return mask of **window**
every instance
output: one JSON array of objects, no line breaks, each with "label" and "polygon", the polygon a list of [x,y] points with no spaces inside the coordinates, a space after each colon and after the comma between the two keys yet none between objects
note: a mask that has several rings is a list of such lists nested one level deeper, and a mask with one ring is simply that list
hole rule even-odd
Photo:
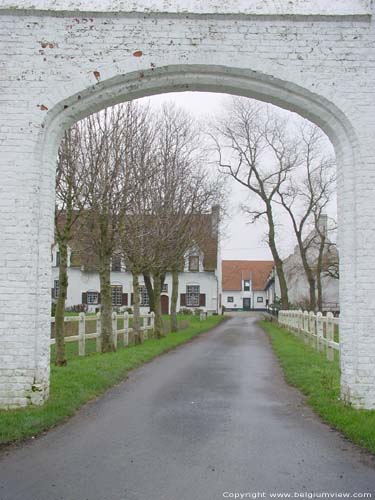
[{"label": "window", "polygon": [[199,307],[200,303],[200,286],[198,285],[187,285],[186,288],[186,306],[191,307]]},{"label": "window", "polygon": [[257,303],[263,303],[263,297],[257,297]]},{"label": "window", "polygon": [[199,271],[199,256],[189,256],[189,271]]},{"label": "window", "polygon": [[245,291],[250,291],[250,280],[244,280],[243,284],[244,290]]},{"label": "window", "polygon": [[233,303],[234,301],[234,297],[232,296],[228,296],[227,298],[227,302],[229,303]]},{"label": "window", "polygon": [[140,305],[145,307],[149,306],[149,298],[147,290],[147,287],[144,285],[140,285],[139,287],[139,291]]},{"label": "window", "polygon": [[166,283],[164,283],[162,287],[162,293],[168,293],[168,284]]},{"label": "window", "polygon": [[98,300],[99,296],[97,295],[99,295],[97,291],[88,291],[87,294],[87,304],[95,305],[98,304]]},{"label": "window", "polygon": [[53,294],[53,298],[57,299],[59,294],[59,280],[54,280]]},{"label": "window", "polygon": [[57,268],[60,264],[60,253],[58,250],[56,253],[56,266]]},{"label": "window", "polygon": [[121,271],[121,256],[119,255],[114,255],[112,258],[112,271]]},{"label": "window", "polygon": [[120,285],[112,285],[111,287],[112,301],[112,305],[115,306],[121,306],[122,304],[122,286]]}]

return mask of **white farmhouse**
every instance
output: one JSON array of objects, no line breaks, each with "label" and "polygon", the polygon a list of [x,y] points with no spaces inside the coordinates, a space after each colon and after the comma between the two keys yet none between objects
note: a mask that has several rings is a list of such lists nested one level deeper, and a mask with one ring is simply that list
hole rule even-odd
[{"label": "white farmhouse", "polygon": [[238,311],[257,310],[266,309],[271,304],[270,299],[270,293],[267,288],[268,278],[273,268],[273,261],[232,260],[222,260],[222,275],[223,305],[225,310]]},{"label": "white farmhouse", "polygon": [[[188,308],[193,311],[197,308],[213,313],[219,312],[221,296],[221,264],[218,225],[218,207],[213,207],[212,212],[203,216],[206,220],[207,230],[204,241],[200,246],[195,242],[185,256],[184,268],[179,272],[179,292],[177,310]],[[66,308],[82,308],[82,304],[88,312],[100,310],[100,282],[96,258],[82,247],[78,231],[71,242],[68,254],[68,273],[69,283],[67,295]],[[126,270],[124,261],[115,255],[112,260],[111,282],[113,307],[120,310],[133,305],[133,281],[131,272]],[[52,298],[56,300],[59,290],[59,246],[55,244],[52,249]],[[167,315],[170,311],[170,304],[172,288],[172,274],[167,272],[161,296],[162,313]],[[139,275],[141,312],[149,312],[149,299],[143,275]]]}]

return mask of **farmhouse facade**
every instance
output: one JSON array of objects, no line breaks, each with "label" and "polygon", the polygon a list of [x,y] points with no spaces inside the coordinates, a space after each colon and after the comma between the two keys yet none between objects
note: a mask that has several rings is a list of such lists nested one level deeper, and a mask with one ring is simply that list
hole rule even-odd
[{"label": "farmhouse facade", "polygon": [[[220,310],[221,288],[221,282],[219,228],[219,220],[218,207],[212,207],[212,213],[199,215],[200,224],[204,225],[205,231],[199,242],[195,240],[185,255],[179,274],[179,289],[177,307],[177,311],[183,308],[187,308],[191,310],[201,309],[210,313],[216,313]],[[68,251],[68,276],[69,284],[67,292],[66,309],[85,310],[90,312],[99,311],[101,302],[100,291],[100,283],[97,258],[90,245],[85,244],[84,229],[78,225],[74,232]],[[112,256],[111,279],[112,305],[114,309],[121,310],[132,307],[133,303],[133,277],[121,255],[117,254]],[[59,253],[58,244],[53,244],[51,258],[52,264],[51,289],[52,301],[56,301],[59,290]],[[161,295],[162,314],[170,314],[170,309],[172,286],[172,273],[167,271]],[[140,304],[142,313],[149,312],[149,298],[144,280],[144,276],[140,273],[139,277],[140,289]]]},{"label": "farmhouse facade", "polygon": [[267,281],[274,265],[273,261],[232,260],[222,260],[222,302],[225,310],[235,311],[258,310],[262,310],[266,309],[273,304],[273,299],[266,288]]}]

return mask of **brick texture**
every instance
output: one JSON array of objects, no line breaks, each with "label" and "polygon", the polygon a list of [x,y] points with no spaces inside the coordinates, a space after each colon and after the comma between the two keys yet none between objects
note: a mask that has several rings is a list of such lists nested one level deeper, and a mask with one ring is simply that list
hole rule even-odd
[{"label": "brick texture", "polygon": [[167,91],[201,90],[235,93],[267,101],[298,113],[319,125],[330,137],[338,158],[338,198],[341,271],[340,290],[342,314],[340,326],[342,378],[342,396],[358,408],[375,408],[375,261],[373,254],[375,239],[375,28],[369,1],[331,1],[327,12],[327,1],[286,2],[266,1],[237,2],[238,8],[232,9],[233,2],[226,2],[224,8],[219,1],[163,2],[166,6],[162,11],[147,10],[141,2],[131,2],[127,12],[122,11],[120,0],[101,2],[101,10],[86,12],[88,1],[58,0],[50,11],[47,1],[19,2],[4,0],[0,9],[0,376],[0,407],[8,408],[41,403],[48,397],[49,377],[50,248],[53,232],[54,178],[57,149],[63,130],[77,120],[106,106],[130,99]]}]

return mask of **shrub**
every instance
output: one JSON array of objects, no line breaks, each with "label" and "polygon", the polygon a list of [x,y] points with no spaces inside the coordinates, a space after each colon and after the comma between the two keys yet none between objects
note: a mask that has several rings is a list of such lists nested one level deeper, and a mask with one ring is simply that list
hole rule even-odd
[{"label": "shrub", "polygon": [[192,315],[193,313],[194,312],[190,309],[186,308],[180,308],[179,313],[185,315]]}]

